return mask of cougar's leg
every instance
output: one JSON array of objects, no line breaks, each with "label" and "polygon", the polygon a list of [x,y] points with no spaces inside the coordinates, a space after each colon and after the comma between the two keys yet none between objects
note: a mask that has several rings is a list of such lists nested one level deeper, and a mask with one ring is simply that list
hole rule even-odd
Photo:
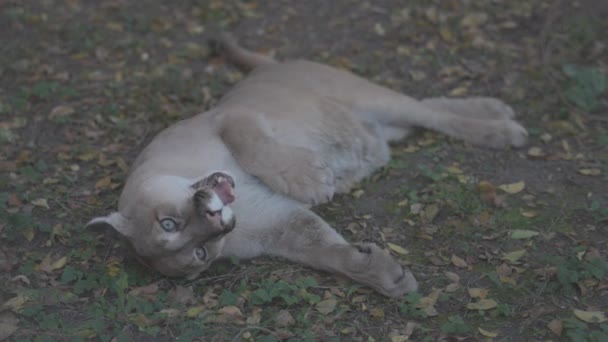
[{"label": "cougar's leg", "polygon": [[289,196],[306,204],[319,204],[331,200],[335,190],[335,181],[333,171],[320,155],[307,148],[282,144],[277,141],[263,116],[251,113],[234,114],[225,119],[225,123],[220,133],[223,140],[231,151],[239,164],[244,170],[260,179],[274,191]]},{"label": "cougar's leg", "polygon": [[412,273],[375,244],[370,243],[360,244],[350,244],[340,235],[317,215],[305,208],[300,208],[293,211],[282,225],[276,227],[269,235],[266,247],[266,254],[284,257],[295,262],[301,263],[316,269],[344,275],[358,282],[371,287],[384,295],[392,297],[400,296],[408,292],[417,290],[417,282]]}]

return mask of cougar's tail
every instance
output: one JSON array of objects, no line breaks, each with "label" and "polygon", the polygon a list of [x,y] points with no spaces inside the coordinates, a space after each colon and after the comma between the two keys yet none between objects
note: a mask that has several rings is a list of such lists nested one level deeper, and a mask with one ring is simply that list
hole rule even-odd
[{"label": "cougar's tail", "polygon": [[238,45],[237,41],[228,33],[221,33],[215,38],[211,40],[211,44],[222,54],[238,66],[247,70],[250,70],[258,66],[268,64],[276,63],[276,61],[270,57],[247,50]]}]

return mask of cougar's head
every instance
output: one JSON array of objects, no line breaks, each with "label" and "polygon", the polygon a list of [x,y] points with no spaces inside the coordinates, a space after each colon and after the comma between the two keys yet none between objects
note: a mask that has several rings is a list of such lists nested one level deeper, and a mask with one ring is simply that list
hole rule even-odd
[{"label": "cougar's head", "polygon": [[235,227],[235,216],[228,205],[234,201],[234,179],[225,173],[217,172],[194,183],[181,177],[163,175],[145,178],[137,184],[127,184],[121,196],[120,211],[106,216],[94,218],[86,226],[91,227],[110,226],[128,240],[141,260],[147,265],[168,276],[183,276],[192,277],[205,270],[221,253],[223,245],[223,237]]}]

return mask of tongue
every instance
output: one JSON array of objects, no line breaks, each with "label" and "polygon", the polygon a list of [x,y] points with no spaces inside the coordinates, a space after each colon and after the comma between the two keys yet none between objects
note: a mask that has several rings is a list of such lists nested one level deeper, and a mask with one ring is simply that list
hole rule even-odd
[{"label": "tongue", "polygon": [[228,181],[223,181],[219,183],[213,188],[214,191],[218,196],[220,198],[224,205],[227,205],[231,203],[235,200],[234,192],[232,187]]}]

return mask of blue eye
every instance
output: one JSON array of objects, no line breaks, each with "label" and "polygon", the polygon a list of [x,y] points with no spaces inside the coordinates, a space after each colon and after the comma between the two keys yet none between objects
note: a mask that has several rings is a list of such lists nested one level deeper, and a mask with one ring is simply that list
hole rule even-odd
[{"label": "blue eye", "polygon": [[172,232],[177,229],[177,224],[173,219],[169,218],[164,218],[166,219],[162,219],[160,222],[161,227],[167,232]]},{"label": "blue eye", "polygon": [[198,247],[200,248],[195,248],[194,252],[197,258],[202,261],[203,260],[205,260],[207,255],[207,252],[205,248],[202,248]]}]

